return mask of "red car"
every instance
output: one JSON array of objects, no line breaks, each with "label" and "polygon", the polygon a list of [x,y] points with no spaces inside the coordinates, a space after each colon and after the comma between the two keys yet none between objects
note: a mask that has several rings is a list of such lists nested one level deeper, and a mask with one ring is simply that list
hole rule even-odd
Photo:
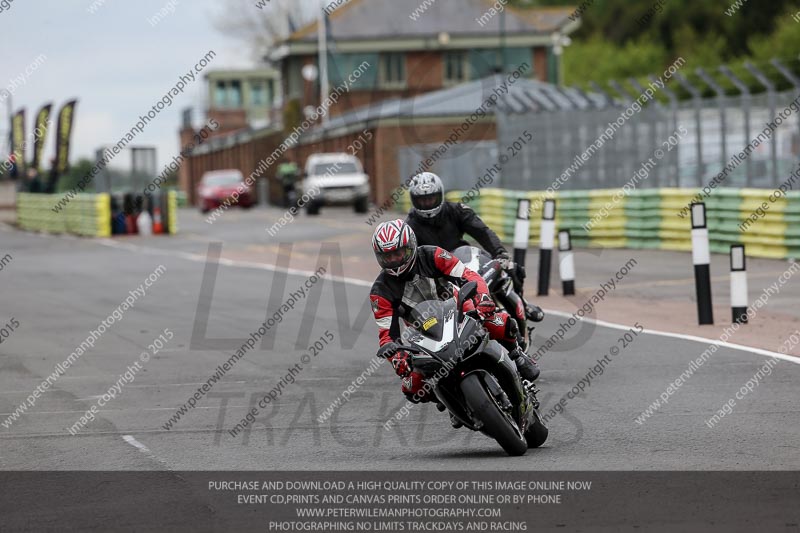
[{"label": "red car", "polygon": [[[204,213],[216,208],[226,203],[230,206],[238,205],[244,208],[249,208],[255,205],[255,196],[253,191],[245,182],[242,173],[235,169],[210,171],[204,174],[197,189],[200,209]],[[238,190],[238,202],[235,194]]]}]

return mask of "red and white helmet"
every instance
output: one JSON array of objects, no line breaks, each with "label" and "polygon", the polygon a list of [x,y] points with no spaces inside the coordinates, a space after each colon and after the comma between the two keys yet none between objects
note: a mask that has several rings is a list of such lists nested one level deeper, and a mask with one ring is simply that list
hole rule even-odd
[{"label": "red and white helmet", "polygon": [[383,222],[376,229],[373,235],[372,242],[373,248],[378,264],[391,275],[398,276],[407,271],[415,262],[417,251],[417,239],[412,229],[401,218],[393,221]]}]

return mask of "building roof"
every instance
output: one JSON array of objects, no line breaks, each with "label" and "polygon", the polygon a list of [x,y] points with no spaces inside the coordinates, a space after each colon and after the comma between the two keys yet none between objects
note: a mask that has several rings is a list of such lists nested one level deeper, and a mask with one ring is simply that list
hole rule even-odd
[{"label": "building roof", "polygon": [[[301,143],[313,142],[324,135],[335,136],[342,132],[361,129],[372,123],[394,119],[444,119],[450,117],[455,120],[464,120],[482,107],[487,117],[494,117],[496,109],[512,114],[534,113],[570,110],[600,109],[622,105],[622,102],[613,101],[598,93],[588,93],[576,88],[564,88],[536,80],[521,78],[507,85],[507,92],[502,90],[507,76],[496,74],[485,78],[405,99],[396,98],[382,101],[355,109],[341,115],[330,118],[326,127],[319,125],[308,131],[301,138]],[[202,151],[210,151],[248,139],[262,132],[249,132],[236,135],[216,137],[198,148]],[[488,101],[492,93],[499,94],[496,106]]]},{"label": "building roof", "polygon": [[[420,0],[350,0],[329,15],[329,34],[340,52],[445,48],[496,47],[500,32],[501,16],[496,12],[496,0],[435,0],[424,8]],[[552,44],[550,36],[555,32],[569,34],[580,26],[580,18],[573,21],[569,17],[574,11],[574,7],[561,7],[518,9],[505,7],[505,31],[509,46],[539,46]],[[316,49],[318,21],[314,21],[292,34],[269,55],[275,60],[291,55],[314,53]],[[331,6],[338,0],[327,0]],[[444,41],[439,40],[442,35],[448,36]]]},{"label": "building roof", "polygon": [[346,128],[353,124],[391,118],[468,117],[482,107],[488,116],[494,115],[496,107],[507,113],[521,113],[598,108],[607,107],[608,103],[603,96],[593,93],[587,93],[575,88],[561,88],[555,85],[531,79],[518,79],[512,84],[508,84],[508,92],[499,96],[496,106],[487,100],[497,90],[500,94],[505,81],[503,74],[495,74],[482,79],[472,81],[449,88],[420,95],[412,98],[386,100],[356,109],[330,119],[328,123],[328,129]]},{"label": "building roof", "polygon": [[280,72],[274,68],[268,67],[261,67],[257,68],[215,69],[207,72],[204,76],[205,78],[214,80],[217,79],[223,79],[240,78],[244,79],[257,78],[261,78],[276,79],[280,77]]},{"label": "building roof", "polygon": [[[331,36],[337,40],[383,38],[390,37],[399,38],[438,34],[444,32],[454,35],[464,35],[497,34],[501,17],[497,15],[487,18],[496,2],[492,0],[436,0],[424,8],[419,0],[351,0],[332,13],[329,18]],[[572,21],[567,16],[574,12],[575,7],[557,7],[559,8],[506,9],[507,14],[505,23],[507,33],[552,33]],[[317,26],[316,21],[293,33],[288,40],[316,40]],[[487,22],[483,26],[478,23],[479,18]]]}]

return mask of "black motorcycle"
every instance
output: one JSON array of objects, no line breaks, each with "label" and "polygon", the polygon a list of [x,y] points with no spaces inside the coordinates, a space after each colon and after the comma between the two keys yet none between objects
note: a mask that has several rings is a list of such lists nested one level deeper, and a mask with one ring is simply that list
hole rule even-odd
[{"label": "black motorcycle", "polygon": [[535,384],[520,380],[515,364],[509,358],[507,351],[498,342],[491,340],[482,325],[476,310],[463,311],[464,303],[477,294],[477,284],[469,281],[459,291],[457,301],[453,299],[423,301],[414,308],[409,317],[408,345],[398,347],[411,354],[413,370],[422,373],[428,383],[433,384],[433,391],[440,405],[449,410],[456,419],[471,430],[480,431],[496,440],[510,456],[524,455],[527,449],[541,446],[547,440],[548,430],[540,415]]},{"label": "black motorcycle", "polygon": [[540,322],[544,317],[543,311],[538,307],[525,303],[521,295],[514,290],[514,281],[509,273],[502,269],[499,261],[493,258],[486,252],[479,248],[471,246],[462,246],[455,249],[452,253],[468,268],[476,272],[483,277],[487,284],[489,291],[498,307],[507,311],[516,321],[520,332],[524,337],[526,344],[530,338],[534,327],[528,325],[527,321]]}]

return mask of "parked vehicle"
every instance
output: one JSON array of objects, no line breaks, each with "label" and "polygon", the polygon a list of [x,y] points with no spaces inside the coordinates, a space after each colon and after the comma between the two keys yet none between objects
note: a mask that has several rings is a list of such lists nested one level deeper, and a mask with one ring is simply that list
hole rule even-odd
[{"label": "parked vehicle", "polygon": [[[204,213],[216,208],[223,204],[238,205],[244,208],[249,208],[255,205],[256,199],[252,188],[247,185],[241,172],[236,169],[210,171],[204,173],[197,190],[200,210]],[[238,200],[236,194],[238,190]]]},{"label": "parked vehicle", "polygon": [[346,153],[314,154],[307,159],[301,185],[301,199],[304,199],[306,212],[310,215],[318,215],[322,206],[335,205],[352,205],[355,212],[360,213],[367,213],[369,205],[369,180],[358,158]]}]

